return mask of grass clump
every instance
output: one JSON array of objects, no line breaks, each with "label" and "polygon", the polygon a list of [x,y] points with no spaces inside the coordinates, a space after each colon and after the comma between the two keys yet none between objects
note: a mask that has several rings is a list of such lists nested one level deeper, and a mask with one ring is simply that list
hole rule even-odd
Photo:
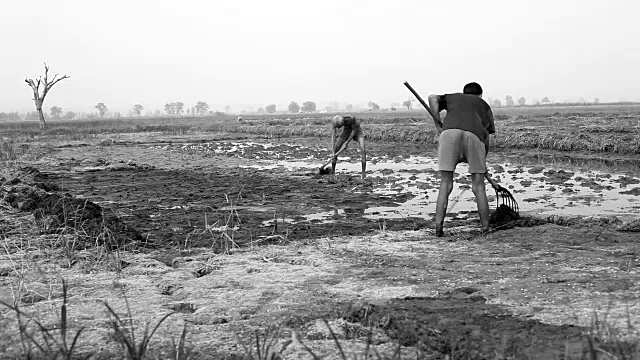
[{"label": "grass clump", "polygon": [[[149,346],[150,341],[162,323],[170,316],[174,314],[173,312],[167,314],[162,317],[150,332],[150,323],[147,323],[140,339],[136,340],[135,330],[132,319],[133,319],[128,301],[125,296],[125,301],[127,308],[128,319],[125,319],[120,317],[107,302],[102,302],[106,308],[110,317],[109,325],[112,331],[112,337],[121,347],[126,359],[133,360],[140,360],[144,359]],[[183,345],[181,351],[179,346],[176,353],[180,356],[186,356],[186,352]],[[186,327],[183,331],[181,343],[184,344],[184,339],[186,336]]]},{"label": "grass clump", "polygon": [[85,329],[83,326],[74,332],[69,330],[68,311],[68,284],[64,279],[62,282],[62,303],[58,315],[60,322],[57,326],[51,327],[47,326],[21,309],[20,299],[15,299],[12,304],[0,300],[0,304],[8,308],[15,314],[18,331],[20,338],[20,345],[22,350],[21,357],[28,359],[89,359],[94,353],[82,354],[77,350],[78,341]]}]

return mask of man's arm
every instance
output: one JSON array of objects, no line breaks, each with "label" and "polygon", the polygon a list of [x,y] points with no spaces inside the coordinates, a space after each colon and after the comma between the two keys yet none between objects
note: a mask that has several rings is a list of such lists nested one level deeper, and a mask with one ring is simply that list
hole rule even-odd
[{"label": "man's arm", "polygon": [[488,112],[487,110],[488,117],[488,121],[489,125],[487,129],[488,133],[490,134],[494,134],[495,132],[494,117],[492,111],[490,107],[488,107]]},{"label": "man's arm", "polygon": [[354,137],[357,130],[358,129],[353,129],[347,139],[338,151],[333,153],[333,157],[337,157],[337,155],[346,149],[350,142],[353,138]]},{"label": "man's arm", "polygon": [[489,183],[490,183],[494,190],[497,190],[502,188],[496,181],[492,179],[488,171],[488,169],[485,173],[485,177]]},{"label": "man's arm", "polygon": [[353,128],[347,140],[347,142],[352,140],[356,133],[358,129],[358,127],[353,127]]},{"label": "man's arm", "polygon": [[486,122],[487,122],[486,132],[485,142],[484,140],[486,155],[489,151],[490,137],[489,135],[495,133],[494,119],[492,111],[490,107],[491,106],[487,106],[487,112],[486,116],[487,116]]},{"label": "man's arm", "polygon": [[440,134],[443,130],[442,131],[443,125],[443,123],[440,116],[440,97],[441,96],[432,94],[433,95],[429,95],[428,100],[430,107],[432,111],[431,114],[433,118],[436,128],[436,129]]},{"label": "man's arm", "polygon": [[352,140],[355,135],[357,131],[357,128],[353,128],[349,136],[340,150],[341,150],[347,147],[347,146]]}]

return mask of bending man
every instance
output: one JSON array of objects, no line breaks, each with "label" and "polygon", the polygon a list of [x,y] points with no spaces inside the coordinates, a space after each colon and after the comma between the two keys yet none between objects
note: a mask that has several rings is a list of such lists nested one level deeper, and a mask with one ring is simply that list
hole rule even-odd
[{"label": "bending man", "polygon": [[[364,180],[366,171],[366,160],[365,137],[359,122],[354,116],[347,115],[347,116],[336,115],[331,121],[331,137],[332,159],[332,167],[331,174],[335,173],[335,169],[337,162],[338,155],[347,148],[348,145],[351,140],[356,140],[362,153],[362,157],[361,161],[362,165],[362,174],[361,176]],[[343,128],[343,129],[336,142],[336,136],[338,128]]]},{"label": "bending man", "polygon": [[[472,178],[472,189],[477,201],[478,212],[483,233],[489,230],[489,208],[484,181],[486,171],[486,156],[489,145],[489,134],[495,133],[493,114],[490,107],[482,98],[482,89],[480,85],[474,82],[464,86],[463,93],[457,93],[441,95],[430,95],[428,99],[435,118],[436,126],[440,133],[438,151],[438,167],[441,178],[436,209],[436,237],[444,236],[443,227],[445,215],[448,205],[448,199],[453,187],[453,176],[457,164],[461,162],[467,162]],[[447,109],[447,113],[443,124],[439,112]],[[489,180],[493,184],[492,180],[487,176]]]}]

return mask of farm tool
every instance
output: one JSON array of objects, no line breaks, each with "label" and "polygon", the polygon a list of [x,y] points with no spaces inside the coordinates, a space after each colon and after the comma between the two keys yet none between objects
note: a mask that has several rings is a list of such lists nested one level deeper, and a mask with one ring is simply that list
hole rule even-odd
[{"label": "farm tool", "polygon": [[335,153],[329,161],[323,164],[319,169],[318,175],[324,175],[329,174],[331,170],[328,169],[327,166],[331,165],[333,158],[335,158],[346,149],[352,138],[349,138],[343,145],[339,151]]},{"label": "farm tool", "polygon": [[510,191],[500,185],[492,179],[487,171],[484,176],[494,189],[496,193],[496,212],[498,212],[504,216],[508,216],[514,219],[519,219],[519,207],[517,202],[513,196]]},{"label": "farm tool", "polygon": [[[519,207],[517,202],[511,192],[497,183],[496,181],[491,178],[488,171],[485,172],[485,177],[496,192],[496,215],[498,212],[502,216],[507,216],[515,219],[519,218]],[[407,81],[403,83],[428,112],[434,120],[438,132],[442,132],[442,123],[438,121],[436,116],[432,109],[428,105],[412,87]]]}]

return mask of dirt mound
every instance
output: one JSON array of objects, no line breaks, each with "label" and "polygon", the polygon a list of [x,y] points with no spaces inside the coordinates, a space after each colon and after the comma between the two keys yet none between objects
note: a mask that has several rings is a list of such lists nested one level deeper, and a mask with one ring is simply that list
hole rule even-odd
[{"label": "dirt mound", "polygon": [[111,211],[105,211],[97,204],[87,199],[78,199],[67,193],[63,193],[58,186],[38,181],[42,176],[37,169],[24,169],[8,179],[0,179],[0,201],[4,202],[11,207],[20,211],[31,212],[42,233],[74,233],[88,245],[107,243],[116,246],[142,239],[141,234],[123,222]]},{"label": "dirt mound", "polygon": [[106,243],[113,245],[122,245],[129,242],[142,239],[141,233],[128,226],[111,211],[105,211],[98,205],[86,199],[77,199],[68,194],[52,193],[40,198],[36,204],[37,208],[33,212],[36,221],[40,223],[42,231],[57,233],[70,231],[80,235],[91,243],[96,242],[100,245]]},{"label": "dirt mound", "polygon": [[617,228],[618,231],[633,232],[640,232],[640,219],[638,219],[619,225]]},{"label": "dirt mound", "polygon": [[546,222],[551,223],[558,225],[569,226],[618,226],[624,223],[621,220],[614,216],[568,216],[552,215],[545,218]]},{"label": "dirt mound", "polygon": [[521,219],[518,213],[508,206],[502,203],[490,216],[490,224],[493,226],[499,226]]},{"label": "dirt mound", "polygon": [[520,216],[507,206],[502,205],[491,214],[490,221],[490,225],[496,230],[510,229],[516,227],[529,227],[550,224],[573,227],[589,227],[593,226],[606,227],[619,231],[628,232],[640,232],[640,219],[624,222],[615,216],[578,216],[580,215],[571,216],[553,215],[545,217],[525,216]]},{"label": "dirt mound", "polygon": [[21,211],[30,211],[36,209],[37,205],[41,198],[47,195],[47,191],[36,186],[25,184],[19,181],[15,184],[12,180],[9,185],[4,185],[0,187],[0,195],[1,199],[12,207]]},{"label": "dirt mound", "polygon": [[[507,309],[501,306],[487,303],[486,299],[469,291],[462,289],[437,298],[425,297],[411,297],[391,300],[387,303],[379,305],[365,304],[360,307],[355,307],[344,317],[347,321],[361,324],[366,327],[382,329],[389,337],[396,340],[404,346],[416,347],[425,353],[431,355],[460,354],[461,358],[492,358],[496,354],[500,354],[507,358],[539,358],[542,353],[547,354],[542,358],[555,358],[554,355],[563,354],[567,344],[581,345],[584,340],[582,328],[568,325],[557,326],[542,323],[536,320],[522,319],[512,315]],[[531,338],[538,339],[534,343]]]}]

